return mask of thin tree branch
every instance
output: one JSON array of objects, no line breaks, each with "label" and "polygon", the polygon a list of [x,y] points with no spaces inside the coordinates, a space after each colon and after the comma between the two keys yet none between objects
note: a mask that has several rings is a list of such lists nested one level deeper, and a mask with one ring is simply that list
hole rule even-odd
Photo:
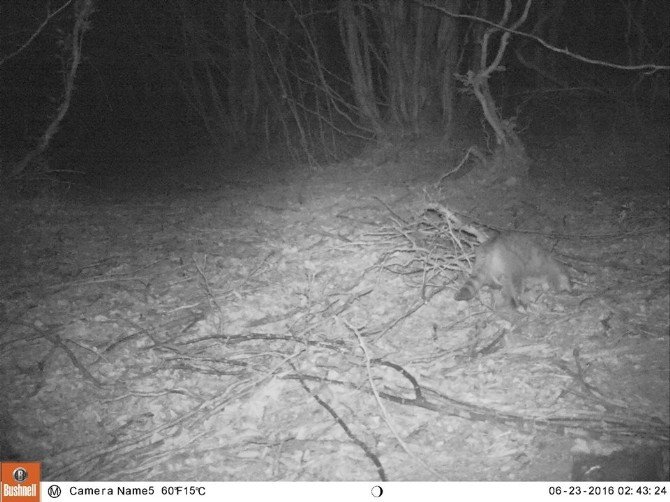
[{"label": "thin tree branch", "polygon": [[1,66],[14,57],[15,57],[28,47],[44,29],[51,20],[67,7],[71,4],[72,0],[67,0],[64,4],[53,12],[47,14],[47,16],[41,24],[31,35],[28,40],[12,53],[1,59],[0,60],[0,66]]},{"label": "thin tree branch", "polygon": [[628,71],[649,70],[651,73],[662,70],[670,70],[670,65],[659,65],[650,63],[635,65],[622,65],[605,61],[590,58],[576,54],[567,49],[562,49],[547,42],[540,37],[532,34],[520,31],[514,28],[507,28],[496,23],[477,16],[466,14],[457,14],[439,6],[427,3],[422,0],[411,0],[414,2],[427,8],[435,10],[453,18],[467,19],[485,24],[505,31],[511,34],[513,34],[533,40],[552,51],[583,62],[595,65]]}]

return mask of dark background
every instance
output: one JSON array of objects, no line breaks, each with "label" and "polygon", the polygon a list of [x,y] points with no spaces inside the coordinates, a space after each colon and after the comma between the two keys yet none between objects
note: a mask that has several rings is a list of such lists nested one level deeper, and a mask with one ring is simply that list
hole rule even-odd
[{"label": "dark background", "polygon": [[[125,155],[138,159],[185,155],[196,147],[215,148],[222,157],[233,152],[257,152],[260,146],[274,157],[289,150],[295,160],[327,162],[356,155],[365,144],[381,139],[365,128],[366,118],[355,110],[346,110],[347,119],[325,124],[335,141],[326,153],[318,138],[298,146],[296,117],[281,106],[286,82],[295,87],[316,77],[305,61],[306,48],[317,51],[329,85],[348,103],[356,104],[338,18],[338,2],[326,0],[308,2],[132,1],[96,2],[89,31],[84,34],[82,63],[77,72],[75,90],[68,112],[46,151],[52,170],[71,169],[90,174],[116,169],[109,161]],[[536,127],[548,117],[569,128],[587,115],[634,114],[647,124],[666,120],[668,111],[667,71],[620,70],[589,64],[555,53],[526,38],[513,36],[501,64],[504,69],[491,77],[492,90],[503,117],[515,116],[523,127]],[[567,0],[560,14],[545,25],[544,32],[552,45],[586,57],[622,65],[668,64],[670,6],[665,0],[588,2]],[[34,147],[63,97],[63,71],[69,59],[69,38],[74,20],[74,3],[54,18],[24,52],[0,65],[0,141],[6,158],[18,159]],[[45,17],[46,2],[11,0],[3,2],[0,20],[1,52],[4,57],[26,41]],[[468,18],[456,20],[460,55],[456,73],[463,74],[477,62],[477,23]],[[274,80],[269,61],[256,60],[252,69],[250,35],[245,30],[243,11],[255,13],[257,25],[266,29],[254,36],[268,45],[253,51],[258,58],[285,57],[288,78]],[[455,94],[455,129],[482,122],[481,109],[468,93]],[[213,85],[224,100],[208,125],[193,101],[193,96]],[[424,112],[421,134],[443,133],[443,111],[437,107]],[[501,2],[483,14],[480,2],[460,2],[460,13],[499,19]],[[382,112],[389,112],[383,65],[379,61],[375,98]],[[550,3],[535,2],[521,31],[529,32]],[[316,107],[317,96],[307,84],[296,95],[306,107]],[[541,63],[544,75],[519,62],[516,50]],[[315,38],[308,39],[297,15],[309,13]],[[360,20],[368,25],[370,38],[384,48],[375,31],[375,15]],[[245,93],[250,79],[263,80],[255,97]],[[383,120],[402,137],[409,135],[386,113]],[[306,112],[302,128],[315,130]],[[442,16],[439,12],[427,10],[427,17]],[[264,75],[251,74],[261,68],[268,70]],[[206,54],[191,50],[195,46],[202,47]],[[514,4],[514,16],[523,5]]]}]

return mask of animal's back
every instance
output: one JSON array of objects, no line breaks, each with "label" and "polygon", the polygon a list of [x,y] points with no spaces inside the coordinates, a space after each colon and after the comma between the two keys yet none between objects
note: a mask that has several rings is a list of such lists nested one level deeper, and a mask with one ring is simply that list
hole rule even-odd
[{"label": "animal's back", "polygon": [[456,294],[454,298],[459,301],[471,299],[484,286],[502,290],[505,301],[515,308],[520,302],[519,297],[522,292],[523,282],[526,278],[541,278],[556,291],[570,290],[570,283],[569,278],[563,267],[549,254],[527,237],[520,234],[501,233],[482,244],[476,251],[475,264],[470,278]]}]

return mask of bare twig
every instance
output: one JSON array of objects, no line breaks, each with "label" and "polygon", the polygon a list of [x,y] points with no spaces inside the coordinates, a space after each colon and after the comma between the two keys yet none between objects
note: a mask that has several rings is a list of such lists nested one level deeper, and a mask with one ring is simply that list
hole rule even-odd
[{"label": "bare twig", "polygon": [[344,432],[357,446],[362,449],[365,454],[372,462],[376,466],[381,481],[386,481],[387,477],[384,469],[378,457],[361,439],[357,437],[335,410],[329,404],[324,401],[314,392],[310,389],[295,368],[292,363],[290,363],[294,370],[295,370],[301,385],[306,392],[311,395],[313,399],[329,413]]},{"label": "bare twig", "polygon": [[69,347],[66,345],[58,334],[48,330],[46,331],[40,331],[41,335],[49,341],[55,346],[63,350],[66,354],[72,363],[81,373],[84,378],[90,381],[98,388],[102,388],[103,384],[95,377],[89,371],[78,359]]},{"label": "bare twig", "polygon": [[382,401],[373,379],[371,370],[370,357],[365,343],[358,330],[345,320],[336,317],[335,319],[338,324],[346,326],[347,329],[355,335],[363,352],[369,384],[378,406],[381,412],[385,422],[403,450],[412,458],[418,462],[439,479],[444,475],[437,472],[422,459],[414,454],[398,433],[391,417]]},{"label": "bare twig", "polygon": [[62,11],[71,4],[72,0],[67,0],[64,4],[55,10],[47,13],[45,19],[31,35],[26,42],[21,45],[17,49],[0,60],[0,66],[1,66],[11,59],[15,57],[27,48],[45,28],[53,18],[57,16]]},{"label": "bare twig", "polygon": [[623,65],[586,57],[577,54],[570,51],[566,48],[562,49],[547,42],[539,36],[525,32],[519,31],[514,27],[509,28],[475,15],[453,13],[447,9],[434,4],[427,3],[422,0],[412,0],[416,3],[424,7],[438,11],[452,18],[468,19],[473,21],[482,23],[519,36],[534,40],[549,50],[586,63],[622,70],[629,71],[647,70],[653,72],[663,70],[670,70],[670,66],[650,63],[635,65]]},{"label": "bare twig", "polygon": [[441,176],[437,181],[436,184],[440,184],[444,179],[460,170],[470,156],[471,154],[478,159],[483,163],[485,162],[484,156],[479,150],[476,146],[470,146],[467,150],[463,158],[455,168]]},{"label": "bare twig", "polygon": [[473,226],[464,222],[457,214],[443,205],[435,203],[427,205],[427,209],[435,211],[444,218],[447,223],[454,226],[459,231],[464,231],[476,237],[479,242],[482,243],[486,241],[488,237],[484,232]]}]

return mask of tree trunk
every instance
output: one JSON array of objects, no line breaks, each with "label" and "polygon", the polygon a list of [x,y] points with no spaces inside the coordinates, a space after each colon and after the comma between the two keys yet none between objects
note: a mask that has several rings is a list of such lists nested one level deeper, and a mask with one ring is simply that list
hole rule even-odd
[{"label": "tree trunk", "polygon": [[94,0],[79,0],[74,4],[75,14],[75,20],[68,49],[70,53],[65,73],[65,83],[63,95],[55,116],[40,138],[36,146],[29,152],[14,166],[9,174],[10,179],[20,178],[25,172],[43,153],[48,147],[69,109],[75,86],[75,79],[82,56],[83,35],[90,29],[90,18],[94,11]]},{"label": "tree trunk", "polygon": [[[500,69],[501,62],[511,36],[511,32],[506,30],[502,34],[494,57],[489,64],[489,48],[494,35],[502,30],[495,26],[490,26],[479,30],[478,44],[480,48],[478,61],[474,61],[467,75],[461,77],[465,84],[470,87],[480,103],[485,117],[495,134],[497,146],[492,166],[497,175],[526,177],[528,170],[528,159],[522,142],[516,133],[514,118],[504,119],[501,114],[490,91],[489,80],[493,73]],[[504,11],[501,18],[496,24],[500,26],[504,26],[511,30],[515,30],[526,20],[532,0],[527,0],[525,8],[516,21],[510,22],[509,18],[512,10],[512,0],[505,0]],[[480,4],[483,15],[489,6],[487,1]]]},{"label": "tree trunk", "polygon": [[[346,50],[356,102],[378,138],[383,140],[390,137],[419,136],[426,125],[432,128],[437,124],[448,130],[453,124],[454,76],[458,51],[456,21],[453,17],[436,15],[425,7],[410,0],[378,0],[376,10],[355,0],[341,0],[339,4],[342,40]],[[447,0],[454,15],[459,12],[461,0]],[[378,27],[374,38],[369,35],[368,25]],[[380,112],[380,102],[384,107],[385,113]]]}]

